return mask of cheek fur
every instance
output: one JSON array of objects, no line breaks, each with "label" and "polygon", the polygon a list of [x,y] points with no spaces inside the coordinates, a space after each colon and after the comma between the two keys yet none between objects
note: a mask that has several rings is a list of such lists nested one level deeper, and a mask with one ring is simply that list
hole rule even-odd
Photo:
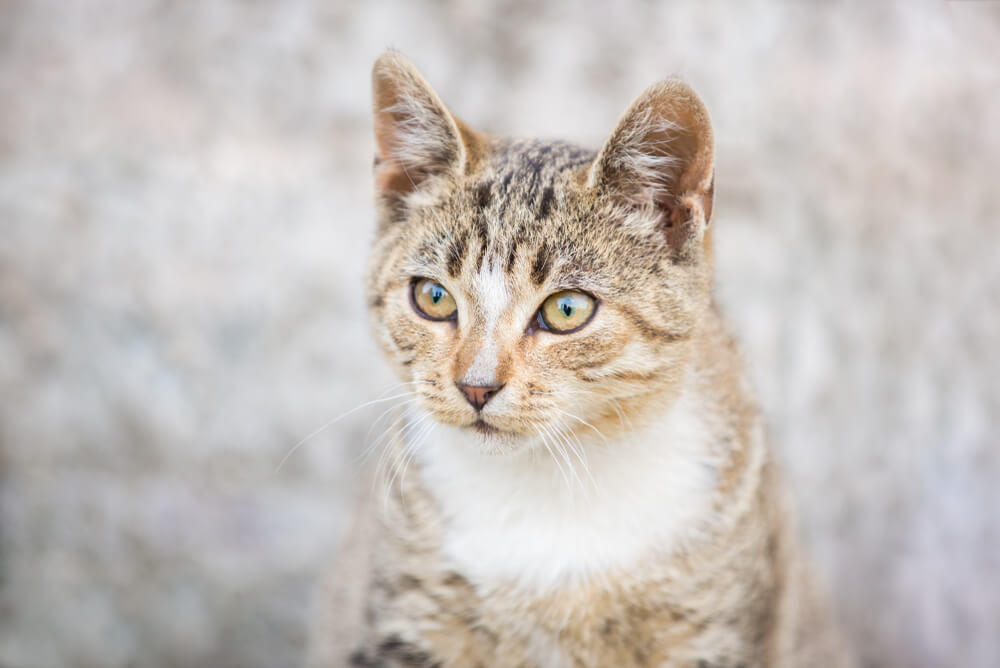
[{"label": "cheek fur", "polygon": [[542,334],[538,336],[555,339],[550,343],[544,344],[542,348],[545,365],[550,368],[572,371],[589,368],[597,368],[610,363],[620,355],[628,341],[627,333],[605,330],[585,336]]},{"label": "cheek fur", "polygon": [[376,335],[388,358],[415,380],[426,374],[428,369],[448,362],[452,353],[455,327],[448,321],[434,322],[422,318],[413,311],[409,296],[409,281],[388,292],[385,298],[377,302],[377,317],[372,320]]}]

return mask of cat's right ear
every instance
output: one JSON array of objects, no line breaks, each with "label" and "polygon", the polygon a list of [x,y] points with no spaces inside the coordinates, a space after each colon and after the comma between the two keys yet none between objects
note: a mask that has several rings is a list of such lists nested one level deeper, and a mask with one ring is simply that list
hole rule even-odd
[{"label": "cat's right ear", "polygon": [[587,176],[589,186],[605,193],[624,210],[639,213],[638,219],[650,222],[663,233],[675,258],[687,256],[704,238],[711,217],[714,185],[714,144],[711,123],[704,105],[698,96],[688,85],[677,79],[669,79],[652,86],[636,99],[623,115],[614,131],[596,158]]},{"label": "cat's right ear", "polygon": [[460,174],[468,167],[469,145],[475,135],[451,114],[437,95],[412,64],[398,52],[389,51],[379,57],[373,68],[373,89],[376,191],[380,199],[394,212],[400,212],[407,196],[425,186],[431,178]]}]

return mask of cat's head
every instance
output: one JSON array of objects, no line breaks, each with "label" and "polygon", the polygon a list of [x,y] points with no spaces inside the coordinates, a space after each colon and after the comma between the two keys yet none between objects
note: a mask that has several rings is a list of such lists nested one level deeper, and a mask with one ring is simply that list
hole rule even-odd
[{"label": "cat's head", "polygon": [[611,433],[677,396],[702,320],[711,307],[711,254],[708,224],[711,215],[714,165],[713,137],[708,114],[696,94],[680,80],[666,80],[647,89],[626,111],[601,150],[595,153],[563,143],[492,138],[475,131],[451,114],[415,68],[398,53],[380,56],[373,71],[376,154],[375,173],[379,221],[368,277],[368,293],[377,340],[404,381],[412,382],[421,408],[441,422],[479,434],[485,451],[517,450],[570,431],[582,437]]}]

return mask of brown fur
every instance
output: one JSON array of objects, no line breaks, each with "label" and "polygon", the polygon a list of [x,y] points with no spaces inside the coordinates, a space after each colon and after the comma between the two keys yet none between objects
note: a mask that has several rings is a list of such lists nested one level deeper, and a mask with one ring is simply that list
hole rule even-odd
[{"label": "brown fur", "polygon": [[[379,495],[364,505],[343,556],[322,591],[309,662],[314,666],[842,666],[847,662],[810,582],[786,513],[780,481],[763,439],[761,423],[736,348],[712,301],[710,221],[714,183],[714,147],[708,114],[694,92],[678,80],[656,84],[631,105],[603,149],[596,153],[565,144],[485,137],[454,118],[409,63],[393,52],[378,59],[374,73],[379,224],[367,283],[378,342],[403,379],[414,384],[418,405],[440,423],[467,428],[478,418],[456,388],[486,343],[496,346],[495,382],[503,385],[508,409],[488,419],[501,433],[482,439],[483,458],[509,456],[567,406],[586,419],[563,427],[582,449],[599,432],[606,444],[626,439],[675,405],[693,377],[700,411],[712,432],[703,457],[714,464],[709,509],[692,534],[670,549],[652,550],[630,567],[565,583],[548,591],[532,591],[515,582],[476,583],[447,557],[442,548],[449,526],[434,488],[425,482],[418,463],[380,472]],[[566,287],[584,290],[601,300],[593,324],[565,337],[531,330],[532,314],[544,297]],[[429,277],[447,286],[459,302],[458,323],[430,322],[415,315],[407,295],[412,277]],[[512,303],[492,329],[483,314],[490,308],[461,290],[487,268],[501,269]],[[390,446],[390,460],[407,461],[407,434],[398,430]]]}]

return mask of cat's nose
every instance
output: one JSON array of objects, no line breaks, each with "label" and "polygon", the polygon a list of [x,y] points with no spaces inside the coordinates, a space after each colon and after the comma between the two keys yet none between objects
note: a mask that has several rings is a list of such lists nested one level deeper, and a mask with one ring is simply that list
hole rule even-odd
[{"label": "cat's nose", "polygon": [[462,383],[455,383],[463,393],[467,400],[477,411],[482,409],[490,399],[498,393],[504,386],[503,384],[498,385],[478,386],[467,385]]}]

